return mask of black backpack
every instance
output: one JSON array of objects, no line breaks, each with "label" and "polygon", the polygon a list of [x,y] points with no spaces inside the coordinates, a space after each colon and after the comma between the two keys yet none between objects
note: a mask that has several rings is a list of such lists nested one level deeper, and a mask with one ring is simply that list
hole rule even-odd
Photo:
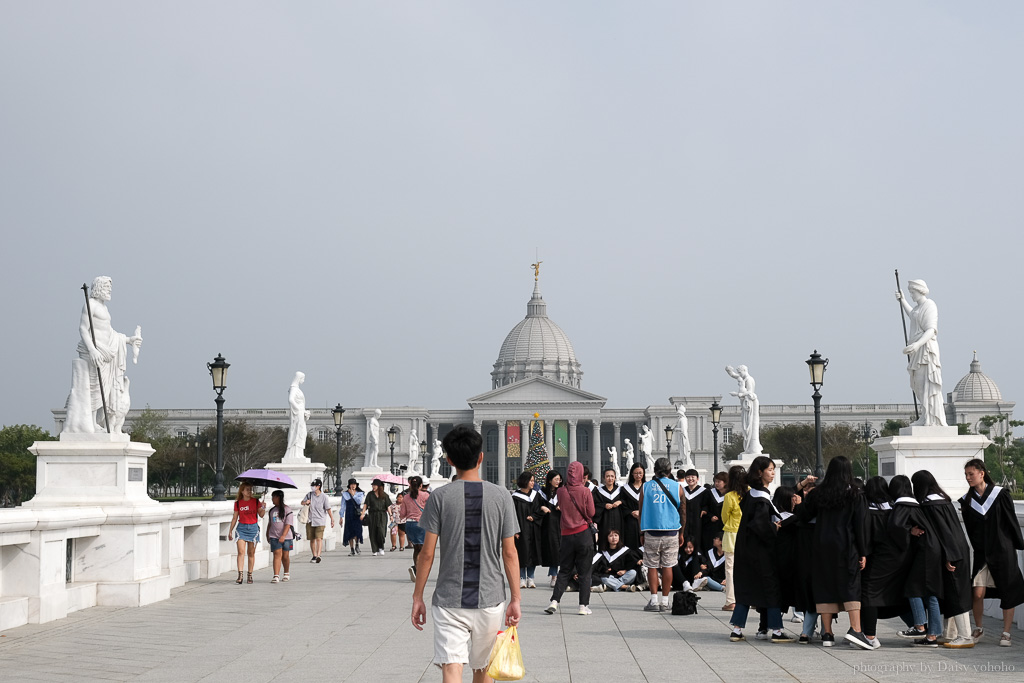
[{"label": "black backpack", "polygon": [[697,604],[700,599],[697,595],[689,591],[678,591],[673,596],[671,613],[674,615],[689,615],[698,613]]}]

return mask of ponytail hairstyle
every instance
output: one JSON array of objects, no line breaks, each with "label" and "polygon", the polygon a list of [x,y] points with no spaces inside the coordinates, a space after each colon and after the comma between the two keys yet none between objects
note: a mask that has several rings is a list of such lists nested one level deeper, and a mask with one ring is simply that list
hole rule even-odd
[{"label": "ponytail hairstyle", "polygon": [[747,489],[746,482],[746,471],[744,467],[740,465],[733,465],[728,472],[728,479],[727,492],[735,492],[742,499],[745,494]]},{"label": "ponytail hairstyle", "polygon": [[409,494],[414,500],[417,499],[419,493],[423,482],[422,477],[414,475],[408,479],[409,487]]},{"label": "ponytail hairstyle", "polygon": [[982,472],[984,476],[984,481],[986,485],[993,485],[994,483],[989,474],[986,465],[982,459],[975,458],[970,460],[965,464],[964,469],[971,468],[976,469]]},{"label": "ponytail hairstyle", "polygon": [[888,489],[889,494],[894,502],[899,498],[905,497],[909,497],[913,498],[913,487],[910,479],[904,475],[896,475],[890,481]]},{"label": "ponytail hairstyle", "polygon": [[885,503],[892,504],[892,499],[889,494],[888,484],[882,476],[873,476],[865,483],[865,497],[867,502],[879,505]]},{"label": "ponytail hairstyle", "polygon": [[914,473],[911,480],[913,485],[914,496],[918,501],[923,503],[929,495],[937,494],[947,501],[951,500],[950,496],[942,489],[930,471],[926,470],[921,470]]},{"label": "ponytail hairstyle", "polygon": [[282,490],[275,490],[271,495],[272,500],[275,504],[275,507],[277,511],[278,518],[282,523],[285,518],[285,514],[284,495]]}]

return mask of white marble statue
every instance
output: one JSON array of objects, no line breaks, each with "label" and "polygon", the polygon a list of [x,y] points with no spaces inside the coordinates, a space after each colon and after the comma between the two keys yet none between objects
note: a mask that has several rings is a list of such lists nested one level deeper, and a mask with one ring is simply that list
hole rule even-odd
[{"label": "white marble statue", "polygon": [[634,448],[629,438],[624,439],[623,455],[626,463],[630,468],[632,465],[635,461]]},{"label": "white marble statue", "polygon": [[416,431],[414,429],[410,431],[409,438],[409,476],[422,476],[420,469],[420,446]]},{"label": "white marble statue", "polygon": [[929,290],[924,280],[909,280],[908,288],[915,305],[911,308],[901,291],[896,291],[896,296],[912,321],[909,336],[910,342],[902,351],[909,356],[908,370],[912,389],[917,399],[920,415],[913,425],[918,426],[947,426],[943,402],[940,356],[937,338],[938,316],[936,303],[927,297]]},{"label": "white marble statue", "polygon": [[367,418],[366,441],[366,448],[364,462],[364,468],[374,467],[378,467],[379,437],[380,433],[379,418],[383,412],[379,409],[375,409],[373,413],[372,417]]},{"label": "white marble statue", "polygon": [[106,411],[111,433],[120,434],[130,406],[129,381],[126,376],[127,350],[130,345],[133,351],[133,362],[137,362],[138,352],[142,342],[141,327],[136,327],[135,334],[129,337],[113,330],[106,302],[111,299],[112,281],[109,276],[96,277],[89,291],[89,303],[83,307],[79,325],[80,340],[77,347],[78,357],[72,361],[73,370],[71,390],[66,403],[67,415],[63,431],[70,433],[95,433],[107,431],[103,408],[103,397],[106,401]]},{"label": "white marble statue", "polygon": [[644,424],[638,437],[640,454],[640,461],[647,472],[654,472],[654,459],[653,455],[654,445],[654,437],[648,425]]},{"label": "white marble statue", "polygon": [[759,401],[755,391],[755,380],[749,373],[746,365],[740,365],[735,368],[726,365],[725,371],[732,377],[737,380],[738,390],[729,394],[740,399],[744,449],[742,454],[754,456],[762,454],[762,446],[759,440]]},{"label": "white marble statue", "polygon": [[436,478],[441,476],[440,472],[442,453],[442,444],[440,440],[435,439],[433,442],[431,458],[431,469],[430,474],[431,478]]},{"label": "white marble statue", "polygon": [[621,476],[620,472],[619,457],[617,450],[615,446],[607,447],[607,451],[609,455],[612,469],[614,469],[616,478]]},{"label": "white marble statue", "polygon": [[301,372],[296,372],[288,391],[289,413],[289,423],[286,450],[283,461],[305,460],[304,449],[307,436],[307,422],[311,414],[305,407],[305,398],[300,386],[304,381],[305,375]]},{"label": "white marble statue", "polygon": [[675,440],[678,442],[678,448],[684,462],[684,469],[692,469],[694,466],[691,457],[691,451],[690,442],[688,436],[688,419],[686,413],[685,405],[677,405],[677,421],[673,432]]}]

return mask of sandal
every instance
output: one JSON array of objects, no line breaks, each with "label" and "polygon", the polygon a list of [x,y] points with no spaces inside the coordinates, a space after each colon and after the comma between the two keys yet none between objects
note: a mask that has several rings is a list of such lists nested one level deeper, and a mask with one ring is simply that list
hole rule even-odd
[{"label": "sandal", "polygon": [[[252,585],[253,581],[252,572],[248,572],[247,575],[247,583]],[[240,578],[239,579],[239,583],[241,582],[241,578]],[[241,573],[240,572],[240,577],[241,577]]]},{"label": "sandal", "polygon": [[237,579],[235,583],[237,584],[241,584],[243,583],[243,579],[242,577],[243,573],[242,571],[238,571],[238,575]]},{"label": "sandal", "polygon": [[274,575],[271,581],[272,585],[280,582],[280,578],[279,575]]},{"label": "sandal", "polygon": [[972,630],[971,638],[975,641],[980,639],[984,633],[984,629],[981,627],[977,627]]},{"label": "sandal", "polygon": [[282,578],[282,582],[288,582],[290,579],[290,574],[286,572],[286,573],[283,574]]}]

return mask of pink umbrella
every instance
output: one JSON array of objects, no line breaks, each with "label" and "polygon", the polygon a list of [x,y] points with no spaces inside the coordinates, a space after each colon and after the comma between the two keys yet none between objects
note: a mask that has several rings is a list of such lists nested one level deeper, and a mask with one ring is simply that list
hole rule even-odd
[{"label": "pink umbrella", "polygon": [[269,469],[250,469],[238,475],[235,479],[238,481],[246,481],[252,484],[264,486],[268,488],[278,487],[283,488],[298,488],[293,480],[286,475]]},{"label": "pink umbrella", "polygon": [[384,483],[400,485],[404,486],[408,484],[407,479],[400,476],[389,473],[385,473],[375,477]]}]

